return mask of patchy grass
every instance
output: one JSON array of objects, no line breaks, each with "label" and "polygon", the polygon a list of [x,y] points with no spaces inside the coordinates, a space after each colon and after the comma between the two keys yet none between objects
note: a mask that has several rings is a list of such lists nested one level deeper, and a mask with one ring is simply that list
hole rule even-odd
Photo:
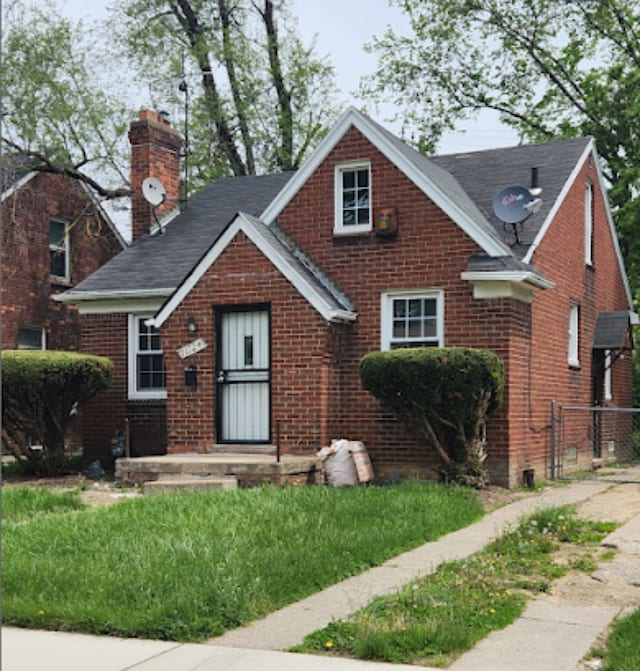
[{"label": "patchy grass", "polygon": [[3,531],[3,574],[2,607],[4,624],[125,636],[175,640],[204,640],[263,615],[396,555],[470,523],[482,516],[482,509],[473,490],[409,482],[398,486],[344,488],[271,486],[227,492],[165,494],[126,501],[112,507],[52,515],[41,515],[18,522],[5,521]]},{"label": "patchy grass", "polygon": [[[551,589],[552,581],[564,574],[571,567],[553,562],[553,554],[564,542],[579,545],[598,543],[615,525],[580,520],[572,508],[555,508],[542,511],[523,520],[516,529],[497,540],[484,550],[463,561],[445,563],[432,575],[408,585],[393,596],[379,598],[347,621],[338,621],[307,637],[303,645],[296,647],[296,651],[338,654],[379,661],[437,666],[446,665],[492,631],[504,628],[521,615],[528,597]],[[578,569],[581,562],[573,562]]]}]

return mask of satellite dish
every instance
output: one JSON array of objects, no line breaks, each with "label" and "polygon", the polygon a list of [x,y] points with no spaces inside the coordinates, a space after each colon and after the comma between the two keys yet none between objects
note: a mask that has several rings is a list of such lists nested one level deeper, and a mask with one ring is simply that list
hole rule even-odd
[{"label": "satellite dish", "polygon": [[146,201],[154,207],[158,206],[166,200],[166,191],[161,181],[154,177],[147,177],[142,184],[142,194]]},{"label": "satellite dish", "polygon": [[[493,209],[494,213],[499,220],[506,224],[516,224],[523,221],[539,208],[541,204],[540,199],[535,199],[531,194],[528,189],[520,186],[509,186],[502,190],[494,196],[493,203]],[[534,199],[537,203],[533,204]]]}]

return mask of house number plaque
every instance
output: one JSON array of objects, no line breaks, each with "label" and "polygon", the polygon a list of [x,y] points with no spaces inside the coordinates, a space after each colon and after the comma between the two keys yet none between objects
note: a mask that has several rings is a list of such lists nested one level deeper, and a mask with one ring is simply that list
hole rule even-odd
[{"label": "house number plaque", "polygon": [[206,348],[207,344],[203,338],[199,338],[181,347],[176,351],[180,359],[184,359]]}]

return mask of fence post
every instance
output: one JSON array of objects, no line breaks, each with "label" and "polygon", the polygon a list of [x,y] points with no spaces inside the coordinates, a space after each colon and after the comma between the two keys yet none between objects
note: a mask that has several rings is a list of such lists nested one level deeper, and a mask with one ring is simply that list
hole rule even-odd
[{"label": "fence post", "polygon": [[556,401],[552,399],[551,404],[550,431],[551,429],[550,448],[550,457],[551,461],[550,466],[550,479],[554,482],[556,474],[556,405]]}]

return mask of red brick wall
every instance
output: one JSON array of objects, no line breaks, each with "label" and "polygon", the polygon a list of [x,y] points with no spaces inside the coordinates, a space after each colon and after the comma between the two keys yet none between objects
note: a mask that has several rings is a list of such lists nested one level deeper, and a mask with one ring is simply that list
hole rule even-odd
[{"label": "red brick wall", "polygon": [[[550,441],[549,422],[551,401],[556,400],[559,404],[587,406],[592,405],[592,388],[591,369],[593,334],[598,313],[629,309],[606,216],[603,195],[598,187],[596,171],[589,159],[575,181],[554,221],[534,254],[532,262],[544,275],[555,283],[555,289],[535,293],[532,307],[533,331],[531,351],[525,363],[530,372],[530,394],[527,403],[522,441],[510,444],[513,455],[512,479],[517,480],[521,467],[534,466],[538,475],[548,475]],[[584,260],[584,192],[587,178],[594,184],[594,225],[593,266],[586,266]],[[614,395],[616,406],[631,406],[631,362],[628,358],[615,364],[613,374]],[[568,366],[568,328],[569,308],[572,301],[580,305],[579,370]],[[591,456],[590,452],[580,455],[579,467],[590,466]]]},{"label": "red brick wall", "polygon": [[180,194],[180,158],[181,138],[179,133],[170,126],[168,122],[155,112],[148,110],[140,110],[139,119],[130,124],[129,139],[131,147],[131,166],[130,170],[132,199],[132,239],[134,240],[149,233],[151,226],[156,222],[152,207],[142,195],[142,183],[148,176],[159,179],[166,191],[167,198],[165,202],[156,208],[156,213],[159,218],[177,207]]},{"label": "red brick wall", "polygon": [[87,461],[98,457],[106,469],[112,466],[110,443],[117,430],[129,431],[131,452],[132,456],[143,456],[151,454],[162,454],[166,452],[166,412],[164,400],[128,400],[128,315],[122,313],[103,315],[82,315],[82,352],[108,357],[114,364],[114,375],[112,385],[98,394],[83,407],[83,442]]},{"label": "red brick wall", "polygon": [[[97,211],[85,190],[72,180],[61,175],[41,174],[34,177],[3,202],[2,265],[2,347],[7,349],[16,348],[19,326],[45,327],[48,349],[78,350],[80,334],[78,315],[75,307],[68,307],[52,300],[52,295],[63,291],[83,280],[118,252],[121,247],[112,231]],[[53,282],[50,276],[49,237],[49,221],[52,217],[70,224],[71,280],[68,285]]]},{"label": "red brick wall", "polygon": [[[327,397],[327,386],[336,374],[331,352],[335,348],[319,315],[243,234],[239,234],[163,326],[161,332],[167,370],[167,426],[170,451],[205,451],[216,443],[215,408],[215,344],[216,340],[214,306],[269,304],[271,311],[272,333],[271,365],[272,393],[272,443],[275,439],[276,420],[280,420],[281,432],[280,438],[283,452],[317,450],[321,442],[326,442],[326,426],[332,403]],[[206,349],[181,361],[175,351],[196,337],[203,337],[209,345]],[[195,364],[198,370],[198,389],[193,390],[184,386],[184,367]],[[196,334],[187,331],[188,315],[197,315],[198,329]]]}]

